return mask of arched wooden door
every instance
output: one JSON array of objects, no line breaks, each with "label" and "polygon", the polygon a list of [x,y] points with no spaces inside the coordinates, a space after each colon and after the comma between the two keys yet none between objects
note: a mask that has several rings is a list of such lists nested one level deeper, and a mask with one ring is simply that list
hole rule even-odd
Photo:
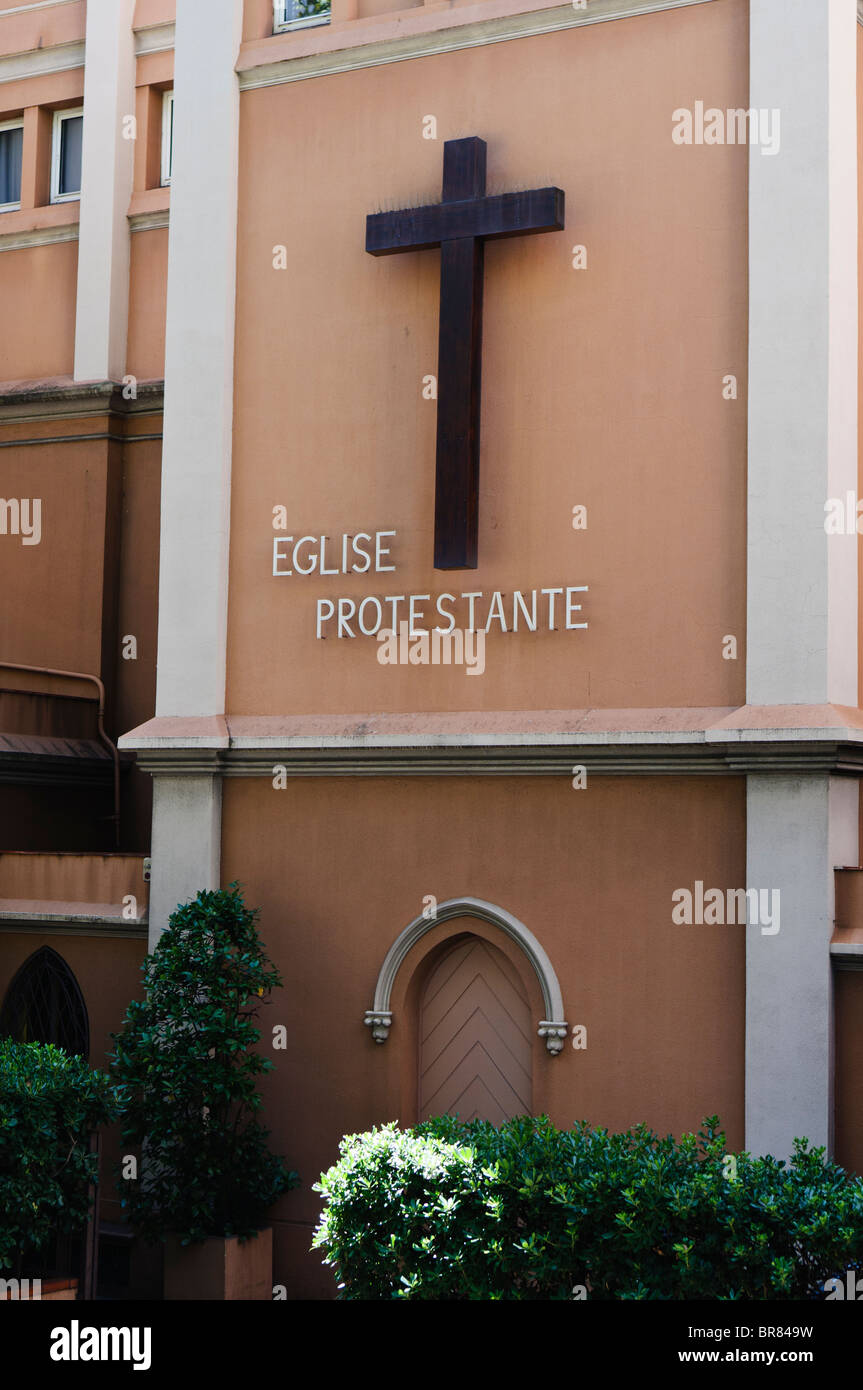
[{"label": "arched wooden door", "polygon": [[532,1113],[531,1053],[532,1030],[529,1000],[515,969],[503,953],[479,936],[463,938],[437,962],[426,982],[420,1001],[419,1114],[421,1120],[443,1113],[457,1114],[461,1120],[483,1119],[499,1124],[516,1115]]}]

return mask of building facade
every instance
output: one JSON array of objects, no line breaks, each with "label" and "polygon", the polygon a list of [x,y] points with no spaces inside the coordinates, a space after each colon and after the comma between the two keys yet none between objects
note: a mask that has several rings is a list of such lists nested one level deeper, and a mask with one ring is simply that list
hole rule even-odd
[{"label": "building facade", "polygon": [[719,1113],[731,1147],[787,1155],[801,1134],[863,1171],[863,910],[859,812],[863,733],[859,646],[858,307],[861,30],[854,0],[429,0],[333,0],[331,12],[261,0],[70,0],[0,3],[0,577],[0,991],[9,1019],[74,995],[98,1065],[173,908],[200,889],[240,882],[285,985],[265,1011],[262,1047],[281,1023],[289,1038],[263,1088],[273,1142],[304,1180],[274,1211],[275,1278],[293,1295],[326,1296],[332,1283],[308,1249],[318,1207],[311,1186],[347,1132],[445,1110],[500,1119],[519,1112],[680,1133]]}]

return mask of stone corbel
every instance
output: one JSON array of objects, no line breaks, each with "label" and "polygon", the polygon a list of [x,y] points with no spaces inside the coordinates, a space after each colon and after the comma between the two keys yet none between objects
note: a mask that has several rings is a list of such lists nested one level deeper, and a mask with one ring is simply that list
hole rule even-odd
[{"label": "stone corbel", "polygon": [[552,1055],[558,1055],[563,1049],[568,1030],[568,1024],[564,1021],[556,1021],[542,1020],[538,1028],[538,1036],[544,1038],[547,1051]]},{"label": "stone corbel", "polygon": [[365,1014],[364,1022],[366,1026],[371,1028],[374,1041],[380,1045],[387,1041],[392,1021],[392,1012],[380,1010],[368,1010]]}]

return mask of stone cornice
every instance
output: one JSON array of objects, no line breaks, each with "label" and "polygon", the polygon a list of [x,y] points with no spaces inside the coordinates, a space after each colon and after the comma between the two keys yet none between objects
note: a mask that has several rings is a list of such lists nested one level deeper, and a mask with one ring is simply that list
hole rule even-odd
[{"label": "stone cornice", "polygon": [[[243,46],[237,66],[243,91],[484,45],[713,2],[709,0],[589,0],[584,9],[575,9],[572,4],[543,7],[517,13],[500,13],[490,18],[478,18],[479,5],[448,10],[426,5],[395,14],[388,13],[304,33],[290,33]],[[266,54],[279,51],[279,58],[267,62]]]},{"label": "stone cornice", "polygon": [[175,46],[175,21],[166,21],[135,30],[135,51],[136,57],[173,50]]},{"label": "stone cornice", "polygon": [[85,45],[83,41],[76,41],[27,51],[20,53],[12,53],[0,56],[0,84],[76,69],[83,68],[85,60]]},{"label": "stone cornice", "polygon": [[6,384],[0,387],[0,423],[19,423],[43,420],[87,418],[103,414],[129,416],[162,413],[165,384],[160,380],[137,382],[137,399],[124,399],[122,385],[111,381],[77,383],[68,378],[58,378],[42,382],[34,381]]},{"label": "stone cornice", "polygon": [[79,236],[79,225],[76,220],[59,225],[49,225],[9,232],[0,232],[0,252],[19,250],[78,240]]},{"label": "stone cornice", "polygon": [[106,915],[62,913],[48,911],[18,912],[0,911],[0,933],[65,935],[141,939],[146,941],[148,933],[147,917],[127,920],[115,915]]},{"label": "stone cornice", "polygon": [[128,218],[130,232],[134,233],[167,228],[170,223],[170,212],[168,208],[131,214]]},{"label": "stone cornice", "polygon": [[754,773],[796,775],[863,774],[863,712],[829,706],[761,709],[647,710],[442,714],[182,719],[158,718],[122,737],[119,747],[137,752],[139,766],[157,775],[273,776],[275,767],[283,767],[289,777],[470,776],[572,776],[574,766],[584,766],[590,776],[738,776]]},{"label": "stone cornice", "polygon": [[137,752],[138,767],[155,775],[189,775],[216,774],[226,777],[274,777],[274,769],[284,767],[287,777],[530,776],[572,777],[575,766],[583,766],[589,776],[740,776],[750,774],[798,775],[863,774],[863,747],[819,743],[799,746],[768,744],[760,747],[617,745],[572,744],[565,749],[502,747],[367,749],[319,749],[302,751],[276,747],[266,750],[149,749]]}]

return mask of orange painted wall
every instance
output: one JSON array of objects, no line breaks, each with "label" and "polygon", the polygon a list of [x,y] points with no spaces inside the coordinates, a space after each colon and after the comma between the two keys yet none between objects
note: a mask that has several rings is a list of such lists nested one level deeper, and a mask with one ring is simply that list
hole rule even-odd
[{"label": "orange painted wall", "polygon": [[131,239],[128,348],[127,353],[127,371],[142,380],[163,378],[164,372],[165,328],[168,244],[168,228],[159,228],[135,233]]},{"label": "orange painted wall", "polygon": [[[0,381],[37,380],[54,376],[71,375],[73,370],[77,268],[77,240],[7,251],[0,254],[0,297],[6,329],[0,336]],[[6,229],[0,214],[0,234]]]},{"label": "orange painted wall", "polygon": [[[15,54],[65,44],[83,41],[85,34],[86,0],[77,0],[77,3],[42,7],[22,5],[21,0],[4,0],[0,5],[0,54]],[[10,10],[17,10],[17,13],[3,13]]]},{"label": "orange painted wall", "polygon": [[[118,582],[117,633],[112,736],[116,737],[152,717],[155,709],[161,467],[161,441],[128,442],[124,451]],[[149,850],[152,806],[152,777],[136,771],[125,780],[122,810],[125,846],[144,852]],[[124,638],[134,635],[137,643],[137,658],[131,661],[123,657]],[[161,416],[142,417],[140,428],[145,433],[161,429]]]},{"label": "orange painted wall", "polygon": [[[742,147],[679,147],[671,139],[672,111],[704,97],[721,106],[748,103],[746,0],[727,1],[245,92],[242,96],[235,436],[231,546],[228,710],[236,713],[730,705],[744,701],[745,597],[747,150]],[[422,376],[436,370],[439,260],[436,251],[374,259],[364,252],[366,213],[440,198],[443,140],[473,134],[489,142],[489,192],[557,182],[568,196],[566,232],[489,244],[486,250],[479,570],[448,575],[431,568],[436,407],[421,396]],[[373,638],[315,641],[315,599],[323,597],[524,589],[586,583],[589,632],[490,635],[486,677],[467,681],[462,670],[381,668]],[[395,573],[320,579],[272,578],[272,507],[285,503],[294,535],[396,528]],[[737,374],[741,399],[722,400],[722,377]],[[588,270],[570,269],[574,244],[588,246]],[[421,121],[430,112],[438,118],[438,140],[423,140]],[[588,531],[572,530],[573,505],[588,506]],[[722,660],[722,638],[738,636],[739,660]],[[289,270],[272,269],[273,246],[287,246]]]},{"label": "orange painted wall", "polygon": [[154,25],[174,21],[176,12],[176,5],[175,0],[137,0],[133,21],[135,29],[141,29]]},{"label": "orange painted wall", "polygon": [[[858,178],[857,194],[858,222],[858,386],[861,405],[858,409],[858,463],[857,498],[863,498],[863,311],[863,30],[858,24],[856,44],[857,72],[857,156]],[[863,602],[858,601],[858,704],[863,706],[863,663],[860,659],[860,654],[863,650]],[[858,564],[858,595],[863,596],[863,547],[858,536],[857,546]],[[863,863],[863,783],[861,783],[861,808],[860,825],[861,853],[860,862]]]},{"label": "orange painted wall", "polygon": [[[310,1186],[335,1157],[340,1136],[390,1119],[412,1123],[408,1082],[416,1054],[410,1039],[408,985],[427,948],[415,948],[396,982],[394,1027],[386,1046],[375,1045],[363,1023],[384,955],[403,927],[422,911],[424,895],[483,897],[519,917],[542,942],[560,978],[567,1020],[588,1027],[588,1049],[551,1058],[537,1039],[534,1054],[534,1104],[562,1126],[582,1118],[617,1129],[644,1120],[664,1132],[689,1130],[712,1112],[723,1116],[732,1147],[743,1143],[744,928],[677,926],[671,920],[672,892],[701,878],[707,886],[745,884],[745,798],[743,779],[596,779],[581,793],[560,779],[370,779],[298,779],[279,792],[265,779],[229,779],[224,786],[223,883],[242,881],[248,904],[261,907],[260,935],[287,982],[264,1012],[264,1038],[278,1022],[287,1025],[290,1048],[273,1054],[277,1069],[263,1085],[274,1145],[301,1172],[303,1187],[276,1208],[276,1279],[296,1289],[330,1291],[329,1276],[317,1276],[317,1257],[304,1255],[318,1207]],[[452,923],[434,930],[442,937],[461,928]],[[536,981],[525,972],[537,1008]]]},{"label": "orange painted wall", "polygon": [[[25,546],[17,535],[3,536],[0,546],[0,591],[17,594],[17,603],[0,607],[0,649],[5,660],[102,674],[102,611],[107,594],[103,576],[109,447],[102,442],[72,442],[4,448],[3,453],[3,496],[18,498],[41,498],[42,533],[39,545]],[[42,425],[37,433],[49,433]]]},{"label": "orange painted wall", "polygon": [[243,41],[248,41],[272,35],[274,9],[272,0],[245,0],[243,18]]},{"label": "orange painted wall", "polygon": [[[37,380],[73,374],[78,250],[76,239],[45,245],[2,251],[0,258],[0,302],[7,331],[0,334],[0,382]],[[83,67],[6,82],[0,89],[0,121],[20,116],[29,108],[41,107],[48,115],[41,146],[25,146],[25,172],[35,173],[34,193],[40,205],[0,214],[0,235],[75,224],[79,216],[79,202],[47,206],[51,152],[50,111],[81,104],[83,97]],[[0,54],[83,39],[84,2],[5,16],[0,9]]]},{"label": "orange painted wall", "polygon": [[15,973],[33,952],[46,945],[57,951],[73,971],[82,993],[89,1018],[91,1047],[89,1059],[92,1065],[103,1067],[111,1045],[109,1034],[119,1028],[128,1001],[139,996],[139,968],[146,953],[146,942],[130,938],[98,938],[94,936],[62,936],[46,933],[3,933],[0,937],[0,998],[2,998]]},{"label": "orange painted wall", "polygon": [[[55,950],[73,971],[83,996],[90,1027],[90,1065],[101,1068],[107,1067],[107,1053],[111,1050],[110,1032],[119,1030],[128,1002],[140,996],[140,966],[146,953],[146,942],[136,939],[100,938],[87,936],[62,936],[52,933],[5,933],[0,933],[0,1002],[16,972],[32,953],[46,945]],[[114,1190],[112,1169],[119,1152],[118,1138],[114,1128],[103,1134],[102,1185],[100,1211],[102,1219],[109,1222],[120,1222],[122,1212]]]},{"label": "orange painted wall", "polygon": [[835,973],[835,1034],[836,1044],[835,1105],[835,1157],[839,1163],[857,1173],[863,1174],[863,1071],[863,974],[850,970],[840,970]]},{"label": "orange painted wall", "polygon": [[[113,738],[153,716],[155,700],[161,453],[161,414],[157,412],[126,424],[115,417],[69,422],[49,419],[2,426],[2,434],[13,446],[3,448],[3,496],[41,500],[41,541],[27,546],[17,534],[0,536],[0,584],[18,600],[0,607],[0,657],[13,662],[81,672],[102,677],[107,688],[106,731]],[[0,820],[0,849],[81,849],[107,847],[108,824],[91,822],[92,814],[104,816],[110,808],[110,788],[76,794],[81,815],[75,816],[76,793],[56,793],[47,786],[42,791],[6,789]],[[55,679],[0,671],[0,730],[95,737],[94,687],[68,682],[64,691]],[[122,778],[122,847],[143,852],[149,850],[152,779],[134,770]],[[74,436],[122,431],[126,427],[130,438],[125,445]],[[3,688],[44,691],[47,698],[3,696]],[[137,639],[136,659],[123,658],[124,637]],[[55,443],[14,445],[15,439],[55,437]],[[55,698],[60,692],[75,695],[73,728],[69,704]],[[157,436],[134,443],[133,436],[140,433]],[[81,706],[82,694],[92,698]]]}]

